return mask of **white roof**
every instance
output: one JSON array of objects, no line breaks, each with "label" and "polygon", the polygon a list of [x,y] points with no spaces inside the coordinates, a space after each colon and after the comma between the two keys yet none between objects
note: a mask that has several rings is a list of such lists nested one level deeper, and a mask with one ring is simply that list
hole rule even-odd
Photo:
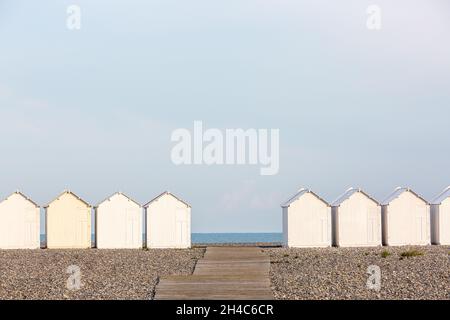
[{"label": "white roof", "polygon": [[297,193],[288,200],[282,204],[281,205],[282,208],[288,207],[294,202],[300,198],[304,195],[308,193],[312,194],[313,195],[317,198],[323,202],[328,206],[329,206],[328,202],[327,202],[322,198],[309,189],[303,188],[301,188]]},{"label": "white roof", "polygon": [[21,196],[22,197],[26,200],[28,201],[38,208],[40,206],[32,200],[21,192],[20,191],[16,191],[14,192],[7,197],[4,201],[8,200],[11,196],[16,194]]},{"label": "white roof", "polygon": [[131,201],[139,206],[142,206],[139,203],[128,196],[121,192],[116,192],[99,203],[94,207],[98,207],[105,202],[110,200],[113,196],[119,195],[124,197]]},{"label": "white roof", "polygon": [[343,194],[334,201],[332,202],[331,206],[336,207],[340,206],[340,205],[348,199],[354,194],[359,192],[361,193],[379,205],[379,202],[375,199],[369,195],[360,188],[354,188],[352,187],[348,189]]},{"label": "white roof", "polygon": [[57,200],[62,196],[66,194],[69,194],[73,196],[83,203],[88,207],[91,207],[91,205],[80,197],[71,191],[69,190],[65,190],[53,200],[46,205],[45,206],[44,208],[46,208],[50,206],[53,202]]},{"label": "white roof", "polygon": [[428,203],[428,201],[407,187],[397,187],[383,202],[382,204],[385,205],[389,205],[392,201],[396,199],[402,194],[406,192],[409,192],[413,194],[420,199],[427,203]]},{"label": "white roof", "polygon": [[433,199],[431,203],[434,204],[438,205],[442,203],[442,202],[448,198],[450,198],[450,186],[449,186],[435,198]]},{"label": "white roof", "polygon": [[144,205],[144,208],[146,208],[153,202],[157,200],[161,197],[165,195],[169,195],[173,197],[179,201],[183,203],[188,207],[191,207],[188,203],[179,198],[170,192],[168,191],[166,191],[157,196],[153,199],[148,202],[148,203]]}]

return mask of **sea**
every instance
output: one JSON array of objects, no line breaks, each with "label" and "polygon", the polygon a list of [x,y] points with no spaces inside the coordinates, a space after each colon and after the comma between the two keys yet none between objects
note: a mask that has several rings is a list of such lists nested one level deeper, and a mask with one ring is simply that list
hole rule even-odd
[{"label": "sea", "polygon": [[[239,243],[243,244],[258,243],[262,243],[279,244],[282,242],[283,234],[281,233],[192,233],[191,236],[192,244],[225,244],[229,243],[232,244]],[[45,235],[41,234],[41,243],[45,243]],[[96,238],[92,235],[92,242]]]},{"label": "sea", "polygon": [[281,243],[283,239],[283,233],[192,233],[191,238],[193,244],[218,244],[231,243],[229,244],[238,243]]}]

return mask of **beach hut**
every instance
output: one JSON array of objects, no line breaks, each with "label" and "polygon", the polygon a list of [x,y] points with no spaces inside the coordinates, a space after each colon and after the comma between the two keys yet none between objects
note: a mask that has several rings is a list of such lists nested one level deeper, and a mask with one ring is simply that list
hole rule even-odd
[{"label": "beach hut", "polygon": [[147,229],[147,247],[152,248],[189,248],[191,245],[191,206],[171,193],[166,191],[149,202],[144,206],[145,210]]},{"label": "beach hut", "polygon": [[138,203],[122,193],[118,192],[103,201],[95,207],[96,227],[96,245],[98,249],[105,248],[142,248],[142,208]]},{"label": "beach hut", "polygon": [[45,206],[46,212],[46,224],[47,248],[91,248],[91,206],[71,191],[65,191],[54,200]]},{"label": "beach hut", "polygon": [[288,247],[327,247],[331,246],[331,207],[326,201],[310,190],[303,188],[287,201],[281,205],[283,218],[283,233],[284,245]]},{"label": "beach hut", "polygon": [[22,193],[18,191],[12,194],[0,203],[0,249],[36,249],[40,248],[40,209],[38,205]]},{"label": "beach hut", "polygon": [[450,245],[450,186],[447,188],[432,201],[431,206],[431,239],[433,244],[440,245]]},{"label": "beach hut", "polygon": [[333,245],[344,247],[362,247],[379,246],[382,244],[381,237],[382,232],[381,227],[381,207],[377,200],[376,200],[360,189],[350,188],[341,196],[332,203],[332,219]]},{"label": "beach hut", "polygon": [[430,234],[430,207],[427,201],[409,188],[405,188],[399,187],[389,196],[383,201],[382,208],[383,236],[383,244],[387,246],[418,245],[426,245],[431,243]]}]

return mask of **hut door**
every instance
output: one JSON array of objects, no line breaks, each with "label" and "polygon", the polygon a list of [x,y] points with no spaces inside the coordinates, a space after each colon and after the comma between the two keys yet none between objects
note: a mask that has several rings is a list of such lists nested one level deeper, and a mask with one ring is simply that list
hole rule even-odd
[{"label": "hut door", "polygon": [[85,237],[90,237],[91,230],[88,231],[88,223],[86,213],[86,209],[82,207],[79,208],[78,208],[80,220],[79,221],[77,233],[76,237],[77,245],[79,245],[83,246],[88,242],[88,238]]},{"label": "hut door", "polygon": [[24,238],[25,244],[26,246],[35,245],[36,239],[38,237],[37,232],[36,209],[27,209],[26,212],[25,230]]},{"label": "hut door", "polygon": [[129,247],[133,246],[134,245],[134,241],[135,229],[136,223],[135,225],[133,210],[127,210],[126,215],[127,219],[126,226],[126,246]]},{"label": "hut door", "polygon": [[440,238],[440,242],[443,244],[448,244],[450,241],[450,211],[447,207],[441,206],[441,208],[439,214],[439,218]]},{"label": "hut door", "polygon": [[328,239],[328,219],[324,218],[322,218],[321,221],[321,235],[322,233],[321,242],[323,243],[327,243]]},{"label": "hut door", "polygon": [[376,242],[377,239],[376,234],[376,221],[374,218],[370,217],[368,220],[368,243],[372,243]]},{"label": "hut door", "polygon": [[368,213],[368,225],[367,223],[368,229],[368,243],[375,243],[379,240],[378,223],[378,213],[376,209],[371,208]]},{"label": "hut door", "polygon": [[12,246],[13,244],[13,238],[14,230],[10,227],[6,227],[13,225],[13,220],[14,215],[12,215],[5,213],[1,218],[1,222],[0,238],[1,244],[7,248]]},{"label": "hut door", "polygon": [[177,209],[176,214],[176,234],[177,241],[176,246],[184,246],[187,242],[187,222],[186,211],[183,209]]},{"label": "hut door", "polygon": [[425,218],[422,213],[423,211],[422,207],[418,206],[416,209],[416,238],[418,242],[422,242],[426,240],[426,222]]}]

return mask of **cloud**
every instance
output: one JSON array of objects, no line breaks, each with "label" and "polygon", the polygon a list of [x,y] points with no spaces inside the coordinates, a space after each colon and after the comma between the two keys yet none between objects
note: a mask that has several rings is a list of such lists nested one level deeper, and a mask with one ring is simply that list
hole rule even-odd
[{"label": "cloud", "polygon": [[260,210],[277,207],[280,203],[282,196],[280,192],[261,192],[258,188],[256,181],[252,180],[244,180],[237,188],[225,193],[221,198],[219,202],[220,207],[227,211],[232,211],[244,208]]},{"label": "cloud", "polygon": [[250,208],[253,209],[258,209],[262,210],[270,208],[274,208],[279,206],[281,202],[280,199],[282,198],[282,194],[280,192],[274,191],[275,192],[270,192],[266,194],[254,194],[251,199],[250,204]]}]

